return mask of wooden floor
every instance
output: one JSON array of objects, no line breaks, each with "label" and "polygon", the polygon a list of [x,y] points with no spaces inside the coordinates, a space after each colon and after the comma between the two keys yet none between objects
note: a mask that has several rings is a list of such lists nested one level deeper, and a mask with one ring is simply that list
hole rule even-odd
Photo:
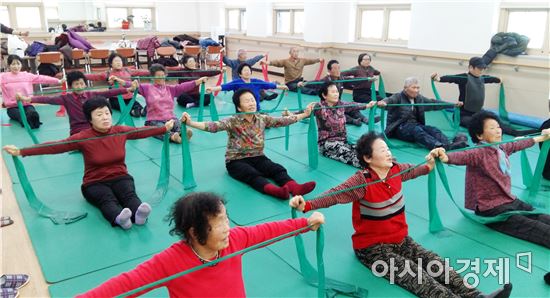
[{"label": "wooden floor", "polygon": [[49,297],[48,286],[44,278],[31,242],[24,222],[12,189],[12,182],[3,159],[0,154],[0,162],[2,166],[1,176],[2,180],[0,199],[0,211],[3,216],[9,216],[15,221],[12,225],[0,228],[0,238],[2,250],[1,266],[1,274],[28,274],[30,277],[30,282],[20,290],[20,297]]}]

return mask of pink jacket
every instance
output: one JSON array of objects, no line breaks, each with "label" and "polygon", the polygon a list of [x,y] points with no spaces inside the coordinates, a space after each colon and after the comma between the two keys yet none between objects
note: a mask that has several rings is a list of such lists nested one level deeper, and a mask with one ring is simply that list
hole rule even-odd
[{"label": "pink jacket", "polygon": [[57,78],[41,75],[36,75],[31,73],[25,72],[20,72],[16,74],[9,72],[0,73],[0,84],[2,92],[3,102],[7,108],[16,107],[17,103],[15,97],[16,93],[18,92],[25,96],[29,96],[33,94],[33,84],[59,84],[59,80]]},{"label": "pink jacket", "polygon": [[195,81],[190,81],[174,85],[139,84],[139,92],[145,99],[147,106],[147,115],[146,120],[149,121],[155,120],[160,121],[166,121],[172,119],[178,119],[174,113],[174,98],[185,92],[188,92],[194,89],[196,85]]}]

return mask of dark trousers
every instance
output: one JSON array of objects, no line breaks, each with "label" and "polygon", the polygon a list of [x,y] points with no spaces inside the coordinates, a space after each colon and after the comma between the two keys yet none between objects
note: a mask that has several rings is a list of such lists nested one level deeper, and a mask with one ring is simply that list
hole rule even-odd
[{"label": "dark trousers", "polygon": [[230,176],[249,185],[259,192],[264,192],[264,186],[270,183],[267,179],[272,179],[277,185],[282,186],[292,179],[288,174],[285,168],[281,165],[272,161],[264,155],[260,156],[228,161],[226,164],[226,168]]},{"label": "dark trousers", "polygon": [[[511,216],[506,220],[502,222],[489,223],[487,226],[495,230],[505,234],[550,248],[550,215],[546,214],[537,214],[533,215],[515,215]],[[490,217],[495,216],[504,212],[518,210],[533,210],[532,206],[518,199],[517,199],[510,203],[502,205],[486,211],[476,211],[476,214],[481,216]]]},{"label": "dark trousers", "polygon": [[[154,126],[158,127],[165,126],[166,121],[173,120],[171,119],[163,121],[159,120],[149,120],[145,121],[144,126]],[[172,119],[174,120],[174,124],[173,128],[169,132],[171,136],[176,133],[180,133],[181,129],[181,122],[177,119]],[[152,136],[157,139],[161,140],[165,139],[163,134],[159,135]]]},{"label": "dark trousers", "polygon": [[[304,78],[298,78],[298,79],[291,81],[287,83],[286,84],[289,89],[289,91],[297,92],[298,87],[297,86],[298,83],[304,80],[302,79]],[[303,94],[314,95],[318,95],[319,91],[318,89],[313,88],[305,86],[301,88],[301,93]]]},{"label": "dark trousers", "polygon": [[397,127],[393,136],[399,139],[409,142],[414,142],[425,147],[430,150],[434,148],[449,145],[450,143],[447,137],[438,129],[436,127],[424,125],[417,123],[409,122],[405,122]]},{"label": "dark trousers", "polygon": [[[109,100],[111,107],[116,110],[121,110],[120,107],[117,97],[110,97]],[[133,105],[132,109],[137,109],[137,108],[141,109],[144,107],[137,101],[135,101]],[[128,105],[131,100],[132,99],[123,99],[125,104]]]},{"label": "dark trousers", "polygon": [[[451,268],[445,269],[447,274],[440,271],[446,266],[444,262],[439,255],[424,248],[408,236],[401,243],[395,244],[376,244],[364,249],[355,249],[355,253],[360,262],[368,268],[381,275],[384,271],[383,266],[387,268],[384,278],[389,280],[420,297],[479,297],[480,293],[476,288],[471,289],[465,286],[463,282],[463,278],[455,271]],[[406,269],[410,269],[414,276],[410,273],[404,274]],[[398,270],[391,274],[391,267]],[[432,267],[428,271],[428,265]]]},{"label": "dark trousers", "polygon": [[[539,130],[537,129],[517,130],[508,125],[504,123],[501,123],[501,128],[503,133],[506,134],[513,136],[522,136],[531,134],[539,132]],[[475,113],[471,112],[461,109],[460,114],[460,126],[467,128],[468,128],[472,117]]]},{"label": "dark trousers", "polygon": [[[191,94],[182,93],[177,99],[177,103],[183,107],[187,107],[187,104],[194,103],[197,108],[200,104],[200,94]],[[211,98],[211,94],[205,94],[204,99],[204,106],[208,106],[210,104]]]},{"label": "dark trousers", "polygon": [[[24,106],[24,109],[26,117],[30,127],[31,129],[39,128],[42,123],[40,122],[39,115],[34,106],[30,105],[26,106]],[[7,108],[7,113],[9,117],[13,120],[17,121],[22,127],[24,125],[23,124],[18,107]]]},{"label": "dark trousers", "polygon": [[135,191],[134,179],[128,175],[126,176],[120,177],[111,180],[98,182],[85,186],[81,186],[82,193],[86,200],[91,204],[100,209],[104,218],[114,226],[116,225],[115,220],[122,210],[124,208],[129,208],[132,212],[132,222],[134,222],[136,212],[141,203],[142,203]]}]

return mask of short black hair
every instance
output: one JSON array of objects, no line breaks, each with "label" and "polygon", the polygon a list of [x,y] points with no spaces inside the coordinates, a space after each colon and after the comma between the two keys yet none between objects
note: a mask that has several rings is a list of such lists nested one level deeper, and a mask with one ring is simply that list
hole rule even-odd
[{"label": "short black hair", "polygon": [[257,100],[256,96],[252,90],[245,88],[241,88],[234,92],[233,97],[232,95],[232,100],[235,106],[236,113],[239,113],[242,112],[237,109],[240,107],[240,98],[243,94],[247,93],[251,93],[254,97],[256,101],[258,101]]},{"label": "short black hair", "polygon": [[14,60],[16,60],[20,62],[21,63],[22,63],[22,59],[18,55],[12,54],[8,56],[7,60],[8,66],[11,65]]},{"label": "short black hair", "polygon": [[112,67],[112,63],[114,59],[115,58],[117,57],[121,59],[121,61],[124,61],[123,57],[119,54],[115,52],[111,53],[108,59],[108,64],[111,68]]},{"label": "short black hair", "polygon": [[368,56],[371,61],[372,59],[372,57],[367,53],[361,53],[362,54],[359,54],[358,59],[358,63],[360,66],[362,59],[363,61],[364,56]]},{"label": "short black hair", "polygon": [[318,95],[321,101],[324,101],[325,99],[323,96],[323,95],[326,96],[328,95],[328,91],[329,87],[334,85],[335,86],[336,86],[338,90],[338,88],[337,84],[333,82],[329,81],[322,84],[319,90]]},{"label": "short black hair", "polygon": [[188,55],[184,55],[182,59],[181,60],[182,65],[184,65],[188,62],[189,58],[190,60],[191,58],[196,60],[196,57],[194,56]]},{"label": "short black hair", "polygon": [[374,132],[369,132],[362,135],[359,139],[356,144],[356,151],[357,157],[361,166],[365,168],[369,166],[367,162],[364,159],[364,157],[371,158],[373,151],[372,147],[374,142],[378,139],[385,140],[381,134]]},{"label": "short black hair", "polygon": [[67,73],[66,77],[68,86],[71,88],[73,88],[72,87],[73,82],[83,79],[85,83],[86,82],[86,78],[84,74],[80,71],[72,71],[68,73]]},{"label": "short black hair", "polygon": [[479,140],[478,135],[484,134],[483,133],[484,124],[487,119],[492,119],[496,121],[502,127],[502,123],[499,117],[494,113],[486,110],[482,110],[479,112],[474,114],[471,118],[468,127],[468,131],[471,139],[473,143],[478,143],[482,140]]},{"label": "short black hair", "polygon": [[91,98],[84,102],[83,107],[83,112],[88,122],[91,122],[92,116],[91,116],[93,111],[100,108],[108,107],[109,111],[112,113],[112,109],[107,98],[106,98],[102,96],[96,96]]},{"label": "short black hair", "polygon": [[339,62],[338,61],[333,59],[334,60],[330,60],[327,65],[327,70],[330,71],[332,69],[332,65],[335,64],[339,64]]},{"label": "short black hair", "polygon": [[175,226],[169,231],[170,235],[177,235],[183,240],[189,241],[191,239],[190,230],[193,227],[195,237],[201,245],[205,245],[211,228],[209,224],[209,218],[216,216],[220,213],[225,202],[223,198],[215,193],[207,192],[195,192],[186,195],[177,200],[172,206],[170,213],[167,218],[170,224]]},{"label": "short black hair", "polygon": [[252,68],[251,65],[246,63],[243,63],[239,65],[237,71],[240,76],[242,73],[242,69],[243,71],[244,67],[248,67],[252,72]]},{"label": "short black hair", "polygon": [[149,71],[151,76],[155,76],[155,73],[159,71],[163,71],[166,75],[166,70],[164,66],[161,64],[155,63],[154,65],[153,63],[149,69]]}]

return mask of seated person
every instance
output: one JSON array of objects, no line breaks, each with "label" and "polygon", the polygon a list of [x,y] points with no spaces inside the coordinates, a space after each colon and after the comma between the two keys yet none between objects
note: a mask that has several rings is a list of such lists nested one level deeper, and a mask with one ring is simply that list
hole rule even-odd
[{"label": "seated person", "polygon": [[[439,157],[442,162],[455,165],[466,165],[465,202],[465,208],[475,211],[476,215],[490,217],[509,211],[522,210],[533,210],[532,206],[516,197],[511,190],[511,172],[509,156],[516,152],[532,146],[536,143],[550,139],[550,129],[544,129],[542,135],[496,146],[485,147],[459,152],[446,153],[444,149],[435,149],[431,152],[433,156]],[[535,214],[533,215],[512,215],[506,221],[490,223],[487,226],[500,232],[534,243],[550,248],[550,214]],[[469,133],[472,140],[475,144],[489,144],[502,142],[502,130],[500,126],[500,119],[494,113],[487,111],[482,111],[473,115],[469,123]]]},{"label": "seated person", "polygon": [[361,78],[373,78],[373,80],[367,80],[363,81],[353,82],[353,100],[357,102],[368,103],[371,101],[371,89],[373,81],[378,78],[374,76],[378,76],[381,73],[370,65],[372,58],[368,53],[363,53],[358,56],[358,66],[353,67],[349,70],[342,72],[342,75],[346,77]]},{"label": "seated person", "polygon": [[[485,88],[484,84],[491,83],[501,83],[501,79],[496,77],[485,75],[481,75],[487,66],[481,57],[473,57],[469,60],[468,73],[453,75],[439,77],[437,73],[432,74],[432,80],[445,83],[453,83],[458,84],[459,90],[459,101],[464,103],[460,110],[460,125],[468,129],[471,117],[476,113],[483,109],[485,97]],[[521,136],[539,132],[535,129],[522,131],[514,129],[510,126],[502,124],[503,133],[515,136]]]},{"label": "seated person", "polygon": [[[363,265],[375,272],[385,272],[385,278],[420,297],[509,297],[512,287],[509,283],[502,289],[488,296],[484,296],[479,290],[465,285],[465,281],[456,271],[446,266],[442,258],[434,252],[427,250],[409,236],[405,210],[405,199],[402,192],[402,182],[430,173],[434,166],[434,159],[428,155],[428,163],[405,172],[405,170],[413,168],[412,164],[395,163],[392,154],[382,136],[374,132],[370,132],[361,136],[357,143],[357,152],[362,168],[344,182],[323,193],[318,199],[307,201],[301,196],[294,196],[288,204],[300,211],[306,212],[339,204],[352,203],[352,221],[355,232],[352,236],[353,249],[356,256]],[[434,269],[427,266],[436,266],[444,269],[445,273],[430,274]],[[396,271],[379,269],[385,265],[395,267]],[[411,269],[412,274],[394,274],[394,272],[404,272]]]},{"label": "seated person", "polygon": [[[66,108],[69,120],[70,130],[70,136],[91,127],[88,119],[86,119],[83,109],[83,105],[88,99],[99,96],[110,98],[122,94],[132,93],[137,87],[137,81],[135,81],[127,88],[121,88],[102,91],[90,91],[86,90],[86,79],[84,74],[79,71],[72,71],[67,74],[67,83],[70,87],[72,92],[64,94],[60,94],[55,96],[34,96],[30,97],[18,96],[18,100],[26,102],[40,103],[56,105],[62,105]],[[119,78],[113,77],[116,81]]]},{"label": "seated person", "polygon": [[[182,77],[179,81],[179,83],[190,81],[197,79],[201,77],[210,77],[215,76],[220,74],[220,70],[202,70],[198,69],[197,64],[195,57],[186,55],[181,60],[184,70],[171,73],[168,74],[169,77]],[[188,108],[196,107],[200,106],[200,93],[199,84],[194,88],[179,95],[177,99],[177,103],[181,106]],[[204,106],[208,106],[212,99],[212,94],[204,94]]]},{"label": "seated person", "polygon": [[[230,228],[224,200],[218,194],[201,192],[195,192],[186,195],[175,202],[172,207],[169,216],[171,227],[170,234],[178,236],[180,240],[130,271],[119,275],[110,279],[93,289],[76,297],[114,297],[168,277],[175,274],[213,261],[249,247],[276,237],[299,229],[311,225],[311,230],[317,230],[320,225],[324,223],[324,215],[317,212],[312,214],[309,218],[301,218],[265,223],[254,226],[246,227],[241,226]],[[242,273],[242,254],[220,262],[213,266],[171,280],[139,292],[134,296],[140,296],[156,288],[166,287],[170,297],[246,297],[245,288]]]},{"label": "seated person", "polygon": [[[437,147],[443,147],[450,150],[467,147],[467,136],[458,133],[452,142],[436,127],[426,125],[424,112],[428,111],[445,109],[450,106],[388,106],[387,126],[384,133],[388,136],[409,142],[414,142],[430,150]],[[434,103],[446,103],[444,102],[426,98],[419,93],[420,88],[418,80],[413,77],[408,77],[404,83],[404,90],[389,97],[377,102],[378,106],[384,108],[388,104],[411,104]],[[463,102],[459,102],[455,104],[460,107]]]},{"label": "seated person", "polygon": [[[357,157],[355,145],[348,142],[347,137],[347,133],[345,123],[345,112],[353,110],[358,111],[367,108],[367,104],[352,103],[339,101],[339,91],[335,82],[328,82],[323,84],[319,92],[320,102],[314,107],[314,114],[316,118],[318,130],[318,144],[319,150],[322,155],[358,168],[362,167]],[[369,106],[374,106],[374,103]]]},{"label": "seated person", "polygon": [[126,140],[139,139],[164,134],[171,129],[174,124],[173,120],[166,122],[164,126],[155,128],[136,128],[125,126],[112,126],[111,108],[106,98],[102,97],[95,97],[86,101],[83,105],[84,114],[91,127],[58,142],[48,142],[46,147],[41,144],[26,148],[20,149],[12,145],[8,145],[3,148],[6,152],[14,156],[27,156],[47,154],[57,154],[77,150],[81,150],[85,165],[83,181],[81,188],[83,195],[89,203],[100,209],[105,219],[113,226],[119,226],[124,229],[132,228],[132,223],[144,225],[151,211],[151,206],[147,203],[142,203],[136,193],[133,177],[129,174],[125,163],[126,145]]},{"label": "seated person", "polygon": [[254,78],[251,78],[252,72],[251,65],[244,63],[238,67],[238,71],[240,78],[236,78],[232,81],[227,83],[220,86],[206,88],[208,93],[219,91],[235,91],[242,88],[246,88],[250,90],[254,93],[255,98],[258,99],[257,104],[257,111],[260,111],[260,103],[259,99],[261,98],[260,91],[267,89],[275,89],[288,90],[288,87],[285,85],[278,85],[274,83],[266,82],[262,80]]},{"label": "seated person", "polygon": [[[237,113],[242,113],[219,121],[205,122],[198,122],[192,121],[190,115],[185,112],[182,116],[181,121],[191,127],[214,133],[226,130],[229,138],[225,156],[226,168],[230,176],[237,180],[247,183],[257,191],[285,200],[289,199],[289,192],[295,195],[310,193],[315,187],[316,183],[312,181],[300,185],[288,175],[287,171],[282,165],[275,163],[265,156],[263,151],[264,147],[265,129],[269,127],[278,127],[287,126],[308,117],[312,110],[313,104],[308,105],[304,113],[298,115],[294,115],[277,118],[257,113],[256,106],[256,100],[253,92],[247,89],[239,89],[233,95],[233,102]],[[268,178],[273,180],[275,184],[269,183]]]}]

